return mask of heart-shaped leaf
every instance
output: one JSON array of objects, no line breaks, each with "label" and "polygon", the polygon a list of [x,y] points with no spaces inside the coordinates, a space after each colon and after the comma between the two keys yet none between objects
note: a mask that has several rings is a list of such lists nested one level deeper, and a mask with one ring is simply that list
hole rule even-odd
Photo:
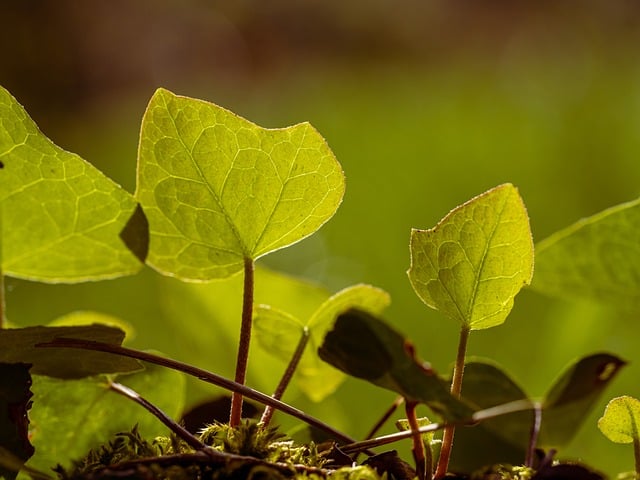
[{"label": "heart-shaped leaf", "polygon": [[598,427],[605,436],[614,443],[630,443],[636,441],[640,441],[640,400],[629,396],[622,396],[612,399],[607,405],[604,413],[598,422]]},{"label": "heart-shaped leaf", "polygon": [[51,342],[57,338],[69,338],[90,340],[120,345],[124,339],[125,333],[120,329],[103,325],[95,324],[86,326],[70,326],[48,327],[40,326],[0,330],[0,362],[11,363],[21,362],[32,364],[31,373],[67,379],[83,377],[105,373],[128,372],[136,371],[142,368],[140,363],[136,360],[104,353],[87,350],[74,350],[44,347],[37,345]]},{"label": "heart-shaped leaf", "polygon": [[637,307],[640,303],[640,218],[640,199],[632,202],[619,205],[582,220],[550,236],[536,246],[536,275],[532,287],[544,293],[558,296],[581,297],[603,301],[619,306]]},{"label": "heart-shaped leaf", "polygon": [[381,320],[370,313],[356,309],[352,309],[339,315],[332,330],[327,334],[318,352],[321,359],[348,374],[393,391],[405,397],[408,401],[424,403],[446,420],[459,420],[470,417],[473,412],[471,408],[450,394],[448,383],[416,358],[412,344]]},{"label": "heart-shaped leaf", "polygon": [[34,454],[34,448],[29,441],[29,424],[28,411],[31,406],[32,391],[30,391],[31,381],[28,364],[20,363],[0,363],[0,449],[7,451],[13,461],[11,467],[0,462],[0,478],[12,480],[19,474],[15,467],[20,467]]},{"label": "heart-shaped leaf", "polygon": [[524,204],[515,187],[505,183],[485,193],[454,209],[430,230],[411,230],[411,266],[408,273],[413,288],[426,305],[438,310],[472,330],[492,327],[503,323],[513,306],[513,299],[523,286],[530,283],[533,272],[533,246],[528,217]]},{"label": "heart-shaped leaf", "polygon": [[626,362],[615,355],[604,353],[599,353],[582,358],[568,367],[558,378],[547,393],[543,402],[542,426],[540,434],[539,445],[546,447],[564,447],[573,438],[606,388]]},{"label": "heart-shaped leaf", "polygon": [[77,282],[128,275],[136,272],[143,266],[137,256],[145,256],[144,228],[139,229],[137,254],[130,250],[120,236],[127,227],[144,221],[135,215],[137,204],[132,196],[80,157],[59,148],[43,135],[25,111],[7,91],[0,86],[0,239],[1,247],[0,270],[6,275],[48,282]]},{"label": "heart-shaped leaf", "polygon": [[160,88],[152,98],[143,119],[139,151],[137,196],[149,219],[151,240],[148,263],[160,272],[186,280],[206,280],[225,277],[241,270],[245,259],[254,259],[294,243],[312,234],[334,214],[340,203],[344,192],[344,176],[340,166],[324,140],[312,126],[305,123],[282,129],[264,129],[214,104],[177,95]]},{"label": "heart-shaped leaf", "polygon": [[257,307],[254,318],[254,332],[259,343],[265,350],[287,362],[291,359],[298,343],[303,335],[309,335],[307,347],[299,362],[296,372],[296,380],[302,391],[314,401],[320,401],[335,391],[345,377],[343,373],[320,360],[317,351],[324,337],[338,314],[352,308],[357,308],[376,314],[380,313],[390,304],[390,296],[385,291],[369,285],[359,284],[341,290],[323,302],[305,323],[283,311],[264,305]]}]

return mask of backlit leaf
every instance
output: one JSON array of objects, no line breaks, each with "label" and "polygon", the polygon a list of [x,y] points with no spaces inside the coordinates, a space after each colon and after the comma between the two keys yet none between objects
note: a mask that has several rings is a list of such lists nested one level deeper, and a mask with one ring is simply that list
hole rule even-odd
[{"label": "backlit leaf", "polygon": [[408,272],[412,286],[424,303],[473,330],[487,328],[503,323],[512,308],[515,295],[530,282],[533,272],[533,247],[527,212],[516,188],[509,184],[503,184],[454,209],[433,228],[428,230],[411,230],[411,266]]},{"label": "backlit leaf", "polygon": [[310,338],[304,353],[300,360],[295,376],[296,382],[305,394],[315,401],[320,401],[335,391],[344,379],[344,374],[318,358],[318,349],[337,315],[351,308],[357,308],[379,315],[390,303],[390,296],[382,290],[369,285],[359,284],[341,290],[323,302],[305,323],[281,311],[268,307],[259,307],[254,318],[254,332],[258,341],[265,350],[287,362],[291,359],[306,326]]},{"label": "backlit leaf", "polygon": [[341,202],[344,190],[344,176],[340,166],[324,140],[312,126],[305,123],[282,129],[264,129],[214,104],[177,95],[160,88],[152,98],[143,119],[138,162],[138,179],[137,196],[149,220],[151,237],[148,263],[161,272],[186,280],[206,280],[226,277],[242,269],[244,258],[254,259],[296,242],[312,234],[332,216]]},{"label": "backlit leaf", "polygon": [[408,401],[424,403],[446,420],[457,420],[470,417],[473,409],[450,394],[448,383],[415,357],[412,344],[381,320],[370,313],[352,309],[338,316],[333,328],[326,336],[319,350],[320,358],[346,373],[402,395]]},{"label": "backlit leaf", "polygon": [[539,243],[536,247],[536,274],[532,287],[544,293],[558,296],[581,297],[608,302],[618,306],[640,306],[640,199],[632,202],[619,205],[582,220],[552,235]]},{"label": "backlit leaf", "polygon": [[37,347],[38,344],[51,342],[56,338],[71,338],[97,341],[120,345],[125,335],[121,329],[95,324],[86,326],[30,327],[0,330],[0,362],[11,363],[21,362],[33,364],[30,373],[68,379],[84,377],[104,373],[129,372],[140,370],[142,365],[136,360],[100,352],[84,350],[41,347]]},{"label": "backlit leaf", "polygon": [[539,445],[547,447],[565,447],[578,431],[584,421],[606,388],[626,362],[616,356],[604,353],[600,353],[585,357],[570,365],[559,377],[554,383],[545,397],[543,404],[542,426],[540,434]]},{"label": "backlit leaf", "polygon": [[[41,133],[26,112],[6,90],[0,87],[0,200],[1,271],[6,275],[48,282],[76,282],[121,276],[137,272],[143,265],[120,237],[137,208],[136,200],[131,195],[77,155],[62,150]],[[144,255],[144,237],[138,240],[138,255]],[[143,228],[138,234],[145,236]]]},{"label": "backlit leaf", "polygon": [[[87,454],[89,450],[111,439],[112,434],[124,431],[130,431],[137,423],[140,434],[151,440],[156,436],[169,434],[168,429],[156,418],[136,403],[108,390],[104,379],[97,377],[75,380],[60,380],[46,377],[34,376],[34,406],[31,413],[31,434],[36,453],[28,463],[30,467],[45,471],[59,463],[65,466]],[[170,369],[148,365],[145,370],[131,375],[119,376],[117,380],[136,391],[172,418],[177,419],[184,406],[185,398],[185,380],[182,374]]]},{"label": "backlit leaf", "polygon": [[613,399],[609,402],[602,417],[598,420],[598,427],[605,436],[610,440],[616,443],[630,443],[640,439],[640,400],[629,396],[622,396]]}]

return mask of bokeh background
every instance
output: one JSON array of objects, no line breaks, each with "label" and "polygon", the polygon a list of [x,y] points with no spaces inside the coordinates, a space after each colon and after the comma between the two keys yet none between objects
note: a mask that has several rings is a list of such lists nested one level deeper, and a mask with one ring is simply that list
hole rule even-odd
[{"label": "bokeh background", "polygon": [[[100,0],[3,0],[0,4],[0,84],[13,93],[53,142],[87,159],[131,192],[135,190],[135,161],[140,119],[155,88],[162,86],[177,93],[213,101],[265,127],[280,127],[309,120],[325,137],[342,164],[347,178],[347,194],[336,216],[314,236],[260,261],[262,265],[307,278],[332,291],[364,281],[388,290],[394,299],[386,318],[415,341],[421,356],[446,373],[455,355],[458,327],[420,303],[407,281],[409,229],[431,227],[453,207],[498,184],[510,182],[518,186],[528,208],[536,242],[577,220],[640,195],[640,3],[629,1],[553,1],[378,0],[328,1]],[[506,325],[472,334],[468,353],[502,362],[531,396],[541,396],[568,361],[595,351],[614,351],[630,361],[563,456],[582,459],[612,475],[633,468],[632,448],[608,443],[595,426],[609,398],[622,394],[640,395],[637,382],[640,335],[637,313],[581,301],[554,300],[528,290],[520,294]],[[45,285],[7,279],[9,319],[19,325],[43,324],[73,309],[93,309],[120,317],[136,327],[134,346],[158,350],[233,377],[235,319],[214,315],[196,326],[187,319],[208,310],[179,283],[147,269],[135,277],[75,286]],[[350,379],[328,400],[314,405],[294,389],[284,398],[356,436],[364,434],[394,395]],[[269,390],[282,365],[259,361],[250,369],[250,384]],[[191,385],[191,403],[209,396],[212,389]]]}]

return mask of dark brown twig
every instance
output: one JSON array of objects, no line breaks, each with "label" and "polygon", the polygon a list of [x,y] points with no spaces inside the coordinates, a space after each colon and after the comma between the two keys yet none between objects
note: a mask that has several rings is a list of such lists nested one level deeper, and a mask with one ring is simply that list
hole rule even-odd
[{"label": "dark brown twig", "polygon": [[246,397],[266,405],[269,405],[308,424],[326,432],[337,441],[345,443],[355,443],[354,439],[298,409],[265,394],[206,370],[181,362],[149,353],[107,343],[78,339],[57,338],[50,342],[38,344],[37,347],[56,348],[70,348],[99,351],[132,358],[173,369],[188,374],[205,382],[213,384],[231,391],[240,393]]},{"label": "dark brown twig", "polygon": [[152,414],[171,430],[180,438],[184,440],[188,445],[196,450],[201,450],[206,448],[207,446],[183,427],[172,419],[161,410],[133,390],[126,386],[116,382],[108,382],[109,389],[132,400],[140,405]]}]

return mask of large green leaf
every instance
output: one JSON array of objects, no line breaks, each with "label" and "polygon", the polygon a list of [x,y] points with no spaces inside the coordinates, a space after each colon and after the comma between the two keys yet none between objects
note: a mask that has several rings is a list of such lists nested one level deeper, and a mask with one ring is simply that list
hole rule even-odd
[{"label": "large green leaf", "polygon": [[152,98],[143,119],[139,151],[137,196],[149,219],[151,237],[148,263],[160,272],[187,280],[206,280],[225,277],[241,270],[245,259],[253,259],[296,242],[313,233],[335,213],[344,193],[344,176],[340,166],[324,140],[312,126],[305,123],[282,129],[264,129],[214,104],[177,95],[160,88]]},{"label": "large green leaf", "polygon": [[352,309],[339,315],[332,329],[326,336],[319,350],[320,358],[346,373],[397,393],[411,401],[423,403],[447,420],[458,420],[469,418],[473,412],[471,408],[450,394],[448,383],[422,362],[417,359],[411,343],[401,335],[371,313],[356,309]]},{"label": "large green leaf", "polygon": [[627,306],[636,307],[640,305],[640,199],[632,202],[619,205],[582,220],[552,235],[539,243],[536,247],[536,274],[532,287],[544,293],[560,296],[583,297],[608,302],[618,306]]},{"label": "large green leaf", "polygon": [[[137,272],[143,265],[120,237],[121,232],[135,231],[144,221],[133,197],[77,155],[62,150],[42,134],[27,113],[7,91],[0,86],[0,242],[1,246],[0,271],[7,275],[49,282],[76,282],[121,276]],[[137,250],[138,256],[144,256],[144,240],[145,228],[140,228],[135,242],[142,241]]]},{"label": "large green leaf", "polygon": [[453,210],[433,228],[428,230],[413,229],[411,235],[411,266],[408,272],[412,286],[424,303],[473,330],[487,328],[503,323],[512,308],[515,295],[530,282],[533,272],[533,245],[527,212],[516,188],[509,184],[504,184],[480,195]]},{"label": "large green leaf", "polygon": [[598,427],[605,436],[610,440],[616,443],[630,443],[636,441],[640,441],[640,400],[629,396],[621,396],[613,399],[608,403],[604,413],[598,422]]},{"label": "large green leaf", "polygon": [[573,363],[557,378],[545,396],[543,403],[542,426],[539,439],[539,445],[546,447],[563,447],[567,445],[578,431],[606,388],[626,362],[615,355],[604,353],[599,353],[584,357]]},{"label": "large green leaf", "polygon": [[337,315],[351,308],[358,308],[379,315],[390,303],[390,296],[382,290],[369,285],[360,284],[343,289],[323,302],[313,314],[308,318],[306,323],[280,310],[264,305],[257,307],[254,318],[254,332],[260,345],[267,351],[286,362],[291,359],[298,343],[303,335],[309,335],[307,346],[296,371],[296,380],[302,391],[314,401],[319,401],[335,391],[344,378],[344,374],[320,359],[317,352],[327,332],[331,327]]},{"label": "large green leaf", "polygon": [[13,363],[20,362],[32,364],[31,373],[59,378],[78,378],[105,373],[128,372],[136,371],[142,368],[139,362],[133,359],[87,350],[77,350],[43,347],[38,347],[39,344],[51,342],[56,338],[71,338],[97,341],[120,345],[124,338],[125,334],[121,329],[103,325],[95,324],[83,326],[44,326],[4,329],[0,330],[0,362]]},{"label": "large green leaf", "polygon": [[[103,379],[96,377],[70,381],[34,376],[33,391],[34,395],[31,413],[31,436],[36,452],[27,465],[45,472],[58,463],[68,466],[70,462],[84,456],[89,450],[111,439],[112,434],[124,431],[129,431],[137,424],[141,434],[150,439],[160,435],[168,435],[168,429],[156,418],[136,403],[109,390]],[[119,377],[118,381],[133,389],[172,418],[177,418],[184,407],[185,397],[185,380],[183,375],[172,370],[149,365],[144,371],[130,375]]]}]

